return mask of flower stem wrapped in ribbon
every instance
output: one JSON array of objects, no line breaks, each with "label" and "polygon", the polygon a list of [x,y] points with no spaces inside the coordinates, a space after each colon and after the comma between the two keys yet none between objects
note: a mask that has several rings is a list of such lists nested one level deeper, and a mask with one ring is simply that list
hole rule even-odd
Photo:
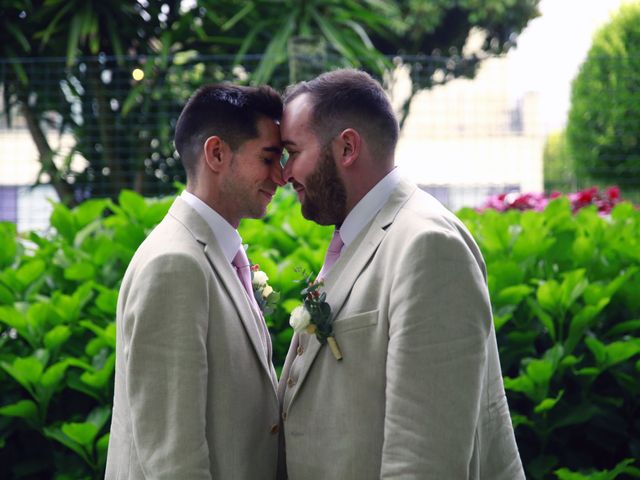
[{"label": "flower stem wrapped in ribbon", "polygon": [[307,286],[300,292],[305,302],[298,306],[292,311],[289,322],[294,331],[298,333],[305,332],[309,334],[315,334],[318,341],[322,344],[328,344],[332,353],[337,360],[342,360],[342,354],[333,334],[333,330],[330,305],[326,301],[326,292],[321,292],[322,282],[311,282],[311,274],[303,281]]}]

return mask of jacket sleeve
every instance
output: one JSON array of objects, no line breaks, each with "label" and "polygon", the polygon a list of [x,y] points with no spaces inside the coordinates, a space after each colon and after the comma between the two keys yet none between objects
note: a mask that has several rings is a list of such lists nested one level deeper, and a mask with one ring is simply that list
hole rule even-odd
[{"label": "jacket sleeve", "polygon": [[135,453],[138,457],[146,478],[157,480],[166,479],[210,479],[209,448],[205,433],[205,416],[208,369],[206,343],[210,315],[208,285],[205,272],[195,259],[187,255],[169,254],[154,258],[140,268],[124,305],[125,375]]},{"label": "jacket sleeve", "polygon": [[386,398],[381,478],[420,479],[467,478],[473,451],[480,406],[484,372],[487,359],[486,348],[492,321],[489,299],[482,269],[473,254],[475,246],[467,244],[456,232],[439,231],[423,233],[411,241],[398,259],[389,301],[389,339],[386,370]]}]

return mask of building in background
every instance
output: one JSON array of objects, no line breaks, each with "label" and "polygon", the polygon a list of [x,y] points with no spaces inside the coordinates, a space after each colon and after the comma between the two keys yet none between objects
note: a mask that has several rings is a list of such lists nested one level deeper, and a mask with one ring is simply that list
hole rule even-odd
[{"label": "building in background", "polygon": [[453,210],[466,206],[478,206],[492,193],[523,191],[541,192],[543,188],[542,161],[545,133],[541,123],[538,94],[530,91],[514,101],[509,96],[509,67],[507,58],[488,59],[482,64],[475,79],[457,79],[418,94],[414,100],[409,115],[402,131],[396,156],[397,164],[406,175]]}]

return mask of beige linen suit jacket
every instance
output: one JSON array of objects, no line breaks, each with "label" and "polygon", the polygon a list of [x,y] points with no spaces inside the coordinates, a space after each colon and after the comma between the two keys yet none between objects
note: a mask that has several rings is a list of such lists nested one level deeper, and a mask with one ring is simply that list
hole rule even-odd
[{"label": "beige linen suit jacket", "polygon": [[289,480],[368,480],[380,478],[451,480],[475,479],[498,480],[524,479],[504,391],[487,287],[485,266],[478,247],[462,223],[432,197],[403,179],[378,214],[344,251],[325,279],[325,289],[334,319],[334,333],[344,358],[338,363],[328,348],[306,333],[295,335],[282,372],[279,388],[286,447],[286,464]]},{"label": "beige linen suit jacket", "polygon": [[115,392],[106,474],[106,480],[272,479],[276,477],[278,406],[276,393],[277,379],[272,365],[264,352],[256,325],[257,317],[233,268],[225,257],[209,226],[186,202],[178,197],[167,215],[138,249],[125,274],[118,299]]}]

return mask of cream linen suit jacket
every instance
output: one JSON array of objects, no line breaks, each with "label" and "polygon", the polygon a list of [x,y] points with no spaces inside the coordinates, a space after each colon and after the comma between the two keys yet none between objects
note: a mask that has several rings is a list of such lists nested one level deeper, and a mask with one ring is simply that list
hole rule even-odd
[{"label": "cream linen suit jacket", "polygon": [[225,257],[209,226],[186,202],[178,197],[167,215],[138,249],[125,274],[118,298],[115,391],[106,473],[106,480],[274,479],[276,475],[279,412],[276,393],[277,381],[271,361],[266,358],[256,326],[257,317],[233,268]]},{"label": "cream linen suit jacket", "polygon": [[378,214],[346,249],[325,278],[325,288],[334,319],[334,333],[344,358],[338,363],[328,348],[306,333],[295,335],[284,366],[279,388],[286,447],[286,464],[289,480],[369,480],[380,478],[435,480],[507,480],[524,479],[504,391],[487,287],[484,261],[474,240],[460,221],[433,198],[403,179]]}]

